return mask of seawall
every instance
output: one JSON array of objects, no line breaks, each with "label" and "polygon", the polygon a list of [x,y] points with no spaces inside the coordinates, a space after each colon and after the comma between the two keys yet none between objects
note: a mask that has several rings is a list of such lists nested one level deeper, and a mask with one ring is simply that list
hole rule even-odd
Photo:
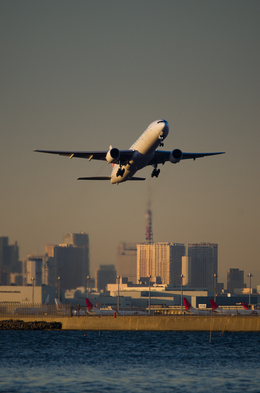
[{"label": "seawall", "polygon": [[[48,323],[52,323],[56,322],[62,324],[62,330],[106,330],[115,331],[119,330],[130,331],[201,331],[234,332],[260,332],[260,316],[243,316],[239,315],[235,316],[220,315],[208,316],[184,315],[171,315],[167,316],[118,316],[115,318],[112,316],[83,316],[65,317],[31,316],[16,318],[13,317],[9,319],[21,319],[26,322],[44,321]],[[7,320],[6,316],[0,320]]]}]

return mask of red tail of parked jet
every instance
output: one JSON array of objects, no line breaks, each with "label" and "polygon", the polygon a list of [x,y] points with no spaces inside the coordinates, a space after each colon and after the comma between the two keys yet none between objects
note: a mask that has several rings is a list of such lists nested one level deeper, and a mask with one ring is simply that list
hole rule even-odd
[{"label": "red tail of parked jet", "polygon": [[230,315],[245,314],[242,310],[234,309],[225,309],[219,308],[219,307],[216,302],[212,299],[210,299],[211,307],[212,307],[212,311],[223,314],[224,315]]},{"label": "red tail of parked jet", "polygon": [[86,299],[86,304],[88,311],[91,311],[93,309],[93,305],[89,299],[87,297]]},{"label": "red tail of parked jet", "polygon": [[198,310],[192,306],[188,300],[184,297],[183,298],[183,299],[186,311],[192,313],[192,314],[201,315],[210,315],[210,312],[203,310]]}]

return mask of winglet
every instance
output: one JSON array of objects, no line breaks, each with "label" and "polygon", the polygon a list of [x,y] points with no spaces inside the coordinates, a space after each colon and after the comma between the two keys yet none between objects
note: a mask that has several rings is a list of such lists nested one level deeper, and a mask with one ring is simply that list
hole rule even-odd
[{"label": "winglet", "polygon": [[191,305],[189,301],[184,297],[183,298],[183,299],[186,311],[189,311],[191,307]]},{"label": "winglet", "polygon": [[241,305],[247,310],[249,310],[248,304],[243,302],[241,302]]},{"label": "winglet", "polygon": [[210,300],[211,306],[213,311],[215,311],[218,307],[217,303],[213,300],[211,298]]}]

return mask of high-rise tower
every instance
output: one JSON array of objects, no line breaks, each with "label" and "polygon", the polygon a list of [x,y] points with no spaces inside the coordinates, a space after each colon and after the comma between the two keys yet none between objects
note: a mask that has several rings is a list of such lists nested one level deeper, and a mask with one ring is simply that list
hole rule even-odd
[{"label": "high-rise tower", "polygon": [[151,205],[150,200],[148,203],[148,207],[146,213],[146,225],[145,242],[147,244],[151,244],[153,243],[153,239],[152,222],[152,218]]}]

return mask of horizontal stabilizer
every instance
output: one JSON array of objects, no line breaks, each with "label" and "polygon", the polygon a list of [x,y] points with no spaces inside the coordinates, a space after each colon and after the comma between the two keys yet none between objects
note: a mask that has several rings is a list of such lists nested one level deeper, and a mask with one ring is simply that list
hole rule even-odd
[{"label": "horizontal stabilizer", "polygon": [[127,180],[139,180],[142,181],[147,179],[145,178],[137,177],[133,177]]},{"label": "horizontal stabilizer", "polygon": [[76,180],[111,180],[111,177],[109,176],[102,176],[100,177],[81,177]]}]

